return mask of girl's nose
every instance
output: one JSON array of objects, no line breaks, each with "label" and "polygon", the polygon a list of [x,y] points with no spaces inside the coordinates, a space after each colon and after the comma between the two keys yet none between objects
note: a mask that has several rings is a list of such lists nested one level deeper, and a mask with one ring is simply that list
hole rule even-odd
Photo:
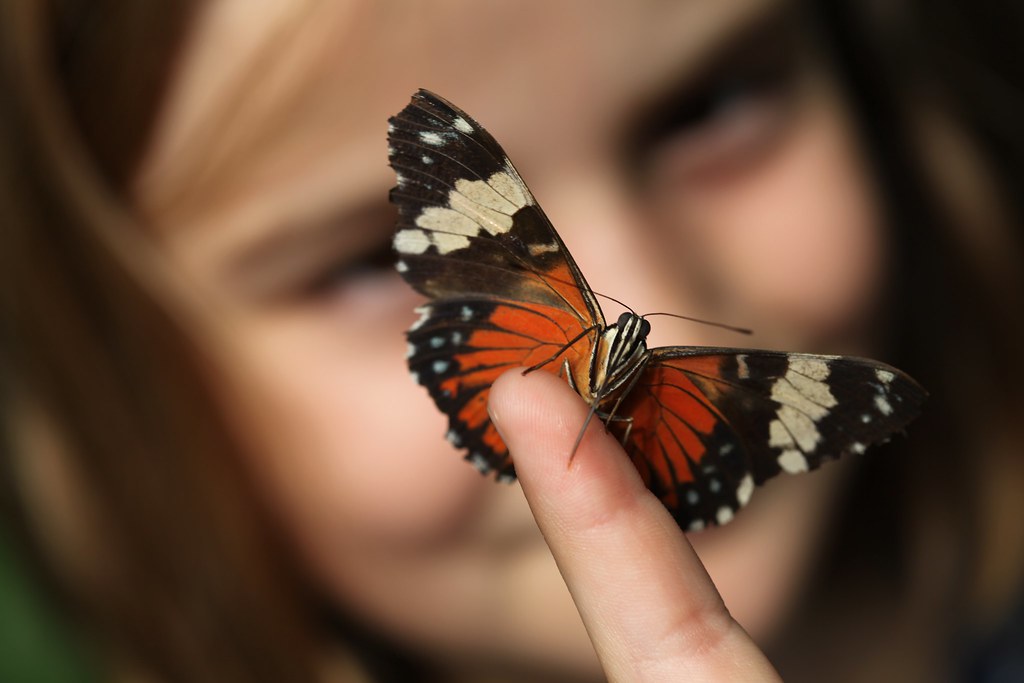
[{"label": "girl's nose", "polygon": [[[612,297],[640,314],[662,311],[691,315],[703,314],[690,294],[673,275],[673,268],[680,268],[680,263],[666,254],[666,248],[638,199],[632,195],[622,174],[611,162],[590,161],[549,168],[532,183],[529,175],[524,178],[575,260],[588,284],[596,293],[607,322],[614,322],[623,309]],[[657,321],[649,339],[652,346],[686,343],[704,343],[698,338],[702,331],[691,324],[665,318]]]}]

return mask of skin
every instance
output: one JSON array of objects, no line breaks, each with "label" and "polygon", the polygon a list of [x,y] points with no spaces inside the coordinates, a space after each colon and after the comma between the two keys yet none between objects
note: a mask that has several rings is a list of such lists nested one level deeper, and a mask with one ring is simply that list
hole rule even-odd
[{"label": "skin", "polygon": [[769,0],[675,3],[555,3],[534,8],[461,2],[397,8],[382,4],[311,3],[301,10],[254,10],[249,4],[224,0],[201,14],[137,183],[137,206],[183,281],[194,318],[211,349],[224,412],[246,443],[259,492],[294,541],[296,556],[327,599],[406,646],[429,655],[458,680],[598,679],[602,668],[614,680],[676,680],[685,668],[698,679],[771,676],[770,667],[737,624],[761,641],[771,636],[804,577],[844,466],[768,484],[730,526],[685,538],[649,500],[596,427],[568,469],[564,462],[582,419],[581,403],[543,377],[502,378],[493,406],[522,473],[522,486],[499,486],[480,477],[443,438],[446,420],[407,375],[403,335],[420,301],[386,264],[393,217],[385,197],[395,180],[386,167],[384,124],[418,86],[431,88],[469,112],[501,141],[594,287],[642,311],[673,311],[756,328],[752,339],[668,318],[655,318],[651,344],[722,344],[867,354],[863,340],[884,257],[872,193],[838,94],[815,68],[804,69],[784,103],[757,98],[666,137],[644,151],[646,173],[638,187],[622,166],[619,143],[637,126],[635,113],[680,89],[736,36],[778,4]]},{"label": "skin", "polygon": [[740,680],[778,680],[778,676],[752,640],[731,616],[695,551],[665,509],[646,488],[614,438],[596,425],[588,431],[570,463],[569,456],[577,434],[572,429],[587,414],[577,397],[556,378],[539,372],[526,376],[512,370],[495,382],[489,413],[516,458],[523,489],[577,605],[609,681]]}]

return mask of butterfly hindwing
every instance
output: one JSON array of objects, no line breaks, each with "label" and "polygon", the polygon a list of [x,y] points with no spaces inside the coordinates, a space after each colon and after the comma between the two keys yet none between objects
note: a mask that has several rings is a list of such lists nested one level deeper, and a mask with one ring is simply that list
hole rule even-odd
[{"label": "butterfly hindwing", "polygon": [[[622,406],[621,415],[634,421],[625,447],[648,485],[669,508],[684,529],[725,523],[749,500],[755,486],[782,472],[793,473],[816,469],[822,462],[850,453],[860,453],[903,428],[919,411],[926,393],[903,372],[879,362],[856,358],[748,350],[692,347],[656,348],[637,385]],[[624,435],[624,422],[612,423],[612,429]]]},{"label": "butterfly hindwing", "polygon": [[496,469],[499,477],[511,477],[513,472],[507,449],[488,418],[486,409],[490,385],[507,369],[547,363],[545,368],[556,372],[563,357],[577,360],[582,347],[578,346],[563,350],[563,345],[570,341],[566,328],[579,328],[578,321],[565,313],[483,298],[463,297],[426,304],[417,309],[422,317],[407,333],[409,367],[419,383],[425,386],[440,409],[450,417],[448,438],[455,446],[467,449],[466,458],[484,473]]}]

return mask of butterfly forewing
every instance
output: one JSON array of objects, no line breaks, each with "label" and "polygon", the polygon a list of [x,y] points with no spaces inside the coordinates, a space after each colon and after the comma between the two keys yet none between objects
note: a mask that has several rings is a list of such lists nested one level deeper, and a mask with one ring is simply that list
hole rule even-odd
[{"label": "butterfly forewing", "polygon": [[398,186],[391,191],[391,199],[400,211],[394,243],[403,277],[420,292],[434,299],[473,294],[569,310],[588,326],[604,322],[590,289],[559,237],[499,145],[482,127],[466,114],[432,93],[420,90],[405,109],[389,121],[389,159],[398,179]]},{"label": "butterfly forewing", "polygon": [[400,211],[394,244],[402,277],[432,302],[420,308],[421,318],[408,333],[410,369],[450,420],[449,440],[468,451],[466,457],[482,470],[511,476],[512,469],[505,446],[487,418],[486,401],[491,383],[507,368],[544,364],[545,369],[557,372],[564,358],[576,363],[587,348],[585,341],[569,348],[569,343],[588,331],[595,335],[604,321],[594,297],[565,247],[498,143],[472,118],[435,95],[420,90],[405,109],[389,121],[389,159],[399,181],[390,198]]},{"label": "butterfly forewing", "polygon": [[[782,472],[795,473],[815,469],[824,461],[863,451],[903,428],[919,411],[926,393],[903,372],[884,364],[866,359],[748,350],[692,347],[654,348],[651,360],[621,410],[621,415],[634,421],[625,446],[648,486],[666,504],[682,527],[695,529],[726,522],[750,499],[754,486]],[[625,437],[624,423],[611,423],[611,428]]]}]

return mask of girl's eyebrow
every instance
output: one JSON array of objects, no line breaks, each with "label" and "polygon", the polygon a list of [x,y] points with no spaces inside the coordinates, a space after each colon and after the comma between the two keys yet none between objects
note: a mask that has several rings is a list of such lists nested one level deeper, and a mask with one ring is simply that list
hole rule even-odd
[{"label": "girl's eyebrow", "polygon": [[397,218],[397,212],[386,200],[386,192],[382,199],[345,207],[316,218],[277,224],[228,257],[223,270],[224,279],[233,287],[250,294],[277,288],[280,284],[294,282],[296,278],[307,276],[309,271],[346,254],[358,254],[380,243],[382,231],[392,229]]},{"label": "girl's eyebrow", "polygon": [[799,30],[799,12],[791,7],[782,7],[763,12],[734,27],[731,33],[700,59],[698,64],[673,80],[668,81],[654,94],[636,106],[623,129],[623,153],[628,158],[633,151],[643,149],[675,124],[676,119],[699,105],[699,101],[709,88],[714,87],[723,79],[760,67],[767,74],[792,60]]}]

